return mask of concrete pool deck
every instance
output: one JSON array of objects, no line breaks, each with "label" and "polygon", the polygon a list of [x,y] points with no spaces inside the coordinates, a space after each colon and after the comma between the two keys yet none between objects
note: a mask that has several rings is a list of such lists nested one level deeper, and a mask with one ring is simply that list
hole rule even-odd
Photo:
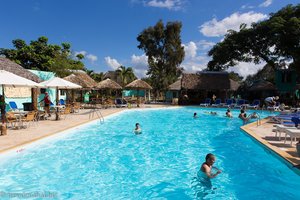
[{"label": "concrete pool deck", "polygon": [[[51,119],[47,120],[42,120],[33,124],[26,128],[18,129],[7,129],[7,135],[0,136],[0,153],[3,153],[9,150],[16,149],[22,146],[44,138],[61,132],[83,124],[99,119],[95,112],[93,116],[89,114],[93,111],[90,109],[82,109],[77,113],[71,114],[64,119],[58,120],[59,121],[54,120],[54,114]],[[115,113],[120,112],[124,110],[128,110],[128,108],[110,108],[108,109],[100,109],[102,116],[105,117]],[[171,107],[167,105],[162,105],[148,104],[141,108],[133,108],[136,109],[158,108],[163,107]]]},{"label": "concrete pool deck", "polygon": [[297,173],[300,174],[300,158],[297,153],[295,145],[295,141],[291,147],[290,143],[290,139],[288,136],[286,143],[284,143],[284,135],[279,141],[279,137],[275,137],[275,131],[274,133],[275,128],[273,123],[268,123],[269,119],[264,119],[262,120],[261,121],[261,125],[257,125],[257,121],[243,126],[240,128],[244,131],[254,139],[264,146],[269,150],[276,155],[280,157],[292,168],[298,168]]}]

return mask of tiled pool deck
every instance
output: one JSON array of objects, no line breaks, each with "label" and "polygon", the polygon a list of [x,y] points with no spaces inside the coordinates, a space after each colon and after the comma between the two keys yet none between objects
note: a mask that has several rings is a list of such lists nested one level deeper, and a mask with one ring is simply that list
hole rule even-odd
[{"label": "tiled pool deck", "polygon": [[279,137],[275,137],[275,131],[274,133],[275,128],[273,123],[268,123],[269,119],[264,119],[262,120],[261,121],[261,125],[257,125],[257,122],[254,122],[241,127],[241,129],[266,148],[276,155],[281,157],[286,163],[289,166],[293,169],[294,168],[299,175],[300,173],[300,158],[297,153],[296,150],[295,143],[294,141],[292,147],[291,145],[289,136],[287,139],[286,143],[284,143],[285,134],[282,134],[281,140],[279,140]]}]

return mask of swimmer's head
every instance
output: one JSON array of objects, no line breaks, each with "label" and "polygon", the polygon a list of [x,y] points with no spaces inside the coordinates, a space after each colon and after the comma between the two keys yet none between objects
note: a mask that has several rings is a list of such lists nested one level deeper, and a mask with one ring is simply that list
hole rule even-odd
[{"label": "swimmer's head", "polygon": [[240,112],[242,113],[246,113],[245,112],[242,108]]},{"label": "swimmer's head", "polygon": [[227,112],[230,112],[230,109],[227,109]]},{"label": "swimmer's head", "polygon": [[198,114],[195,112],[194,115],[195,116]]},{"label": "swimmer's head", "polygon": [[141,125],[138,123],[135,124],[136,128],[137,127]]},{"label": "swimmer's head", "polygon": [[210,153],[206,155],[205,159],[207,164],[212,165],[214,164],[215,160],[215,156],[212,154]]}]

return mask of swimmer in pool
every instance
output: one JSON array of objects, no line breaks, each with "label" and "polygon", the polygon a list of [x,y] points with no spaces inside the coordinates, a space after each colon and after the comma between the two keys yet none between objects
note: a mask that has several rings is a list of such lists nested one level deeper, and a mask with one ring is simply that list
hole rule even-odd
[{"label": "swimmer in pool", "polygon": [[196,111],[193,116],[193,118],[198,118]]},{"label": "swimmer in pool", "polygon": [[[205,160],[206,160],[202,165],[200,169],[208,178],[214,178],[220,174],[221,172],[222,171],[217,168],[213,166],[215,162],[216,159],[214,155],[210,153],[208,155],[207,153]],[[213,174],[212,171],[212,169],[216,169],[217,171],[217,172]]]},{"label": "swimmer in pool", "polygon": [[208,112],[206,111],[205,113],[213,115],[217,115],[217,112],[211,111],[212,112]]},{"label": "swimmer in pool", "polygon": [[137,123],[135,125],[134,133],[137,134],[141,134],[142,132],[141,127],[140,129],[140,125],[141,124]]},{"label": "swimmer in pool", "polygon": [[231,112],[229,108],[228,110],[227,108],[226,117],[231,118],[233,117]]}]

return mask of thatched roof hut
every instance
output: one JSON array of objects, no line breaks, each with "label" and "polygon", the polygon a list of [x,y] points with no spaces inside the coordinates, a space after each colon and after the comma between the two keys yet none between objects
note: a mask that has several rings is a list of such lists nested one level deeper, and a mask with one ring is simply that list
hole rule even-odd
[{"label": "thatched roof hut", "polygon": [[0,57],[0,70],[4,70],[12,73],[27,79],[31,80],[35,82],[40,82],[43,81],[39,79],[39,77],[28,70],[24,68],[16,63],[6,58],[4,58]]},{"label": "thatched roof hut", "polygon": [[90,76],[83,72],[77,72],[79,73],[75,73],[63,78],[63,79],[71,82],[81,86],[86,89],[87,88],[89,89],[97,87],[97,82],[93,80]]},{"label": "thatched roof hut", "polygon": [[118,89],[122,89],[122,88],[119,84],[112,80],[108,78],[108,79],[102,81],[98,83],[97,88],[102,89],[113,89],[117,90]]},{"label": "thatched roof hut", "polygon": [[125,88],[134,89],[152,89],[152,88],[149,84],[142,80],[138,79],[137,79],[125,86]]},{"label": "thatched roof hut", "polygon": [[195,74],[191,74],[185,73],[182,75],[181,84],[182,89],[191,90],[223,90],[234,91],[238,89],[239,85],[239,83],[230,79],[228,73],[222,72],[200,72],[202,73]]},{"label": "thatched roof hut", "polygon": [[276,89],[275,85],[268,81],[262,80],[254,82],[250,88],[249,87],[249,91],[275,91]]},{"label": "thatched roof hut", "polygon": [[170,85],[169,86],[169,90],[174,91],[180,91],[181,89],[181,79],[178,79],[177,81]]}]

